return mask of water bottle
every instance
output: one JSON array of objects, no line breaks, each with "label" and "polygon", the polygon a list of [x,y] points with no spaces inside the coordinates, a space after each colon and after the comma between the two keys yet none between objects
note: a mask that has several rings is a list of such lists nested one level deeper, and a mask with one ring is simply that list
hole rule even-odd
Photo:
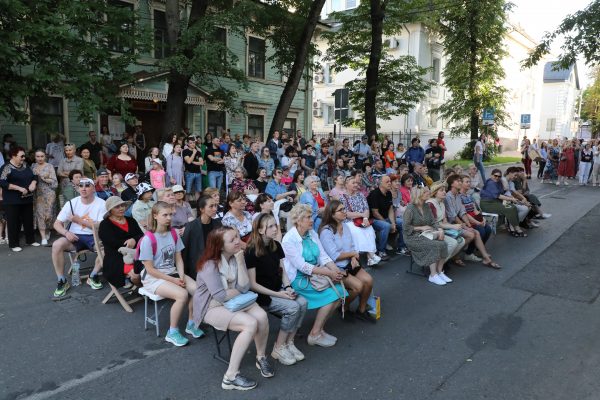
[{"label": "water bottle", "polygon": [[72,263],[72,267],[71,271],[72,275],[72,285],[73,287],[78,286],[81,284],[80,275],[80,265],[78,261],[76,261]]}]

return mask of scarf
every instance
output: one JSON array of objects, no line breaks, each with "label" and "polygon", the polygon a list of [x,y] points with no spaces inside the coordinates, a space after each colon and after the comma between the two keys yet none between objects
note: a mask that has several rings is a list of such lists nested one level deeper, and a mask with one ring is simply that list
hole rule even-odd
[{"label": "scarf", "polygon": [[237,286],[243,287],[249,283],[249,278],[245,267],[242,250],[228,260],[222,253],[221,257],[221,261],[219,265],[219,272],[223,286],[226,290],[230,288],[230,283],[233,283],[232,287],[235,287],[237,281]]}]

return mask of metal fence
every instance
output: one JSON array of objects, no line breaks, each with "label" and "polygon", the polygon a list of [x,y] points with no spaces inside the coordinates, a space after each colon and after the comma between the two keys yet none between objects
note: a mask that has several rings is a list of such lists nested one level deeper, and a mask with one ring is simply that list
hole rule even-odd
[{"label": "metal fence", "polygon": [[[420,138],[423,146],[423,142],[430,138],[436,138],[438,135],[418,133],[411,130],[407,130],[403,131],[396,131],[378,132],[378,137],[381,138],[386,137],[396,145],[402,142],[406,147],[410,146],[411,140],[415,137]],[[350,139],[350,143],[351,145],[357,141],[360,141],[364,133],[362,132],[346,132],[342,131],[342,133],[337,132],[335,136],[336,139]],[[322,138],[329,138],[331,131],[313,131],[313,135],[319,140]]]}]

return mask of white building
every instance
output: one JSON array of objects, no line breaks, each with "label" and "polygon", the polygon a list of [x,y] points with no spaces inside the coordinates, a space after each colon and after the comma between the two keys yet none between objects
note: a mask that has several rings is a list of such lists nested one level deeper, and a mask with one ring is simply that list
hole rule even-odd
[{"label": "white building", "polygon": [[540,126],[539,135],[540,139],[544,139],[561,138],[565,137],[570,138],[575,136],[578,128],[577,123],[577,112],[576,107],[580,92],[578,72],[576,63],[572,65],[567,69],[563,69],[553,70],[553,62],[548,62],[544,65],[543,76],[543,89],[542,110],[539,121]]}]

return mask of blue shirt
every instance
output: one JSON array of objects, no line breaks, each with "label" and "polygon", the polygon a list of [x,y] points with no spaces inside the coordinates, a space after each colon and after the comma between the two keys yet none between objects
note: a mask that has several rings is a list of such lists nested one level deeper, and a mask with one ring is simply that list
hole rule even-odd
[{"label": "blue shirt", "polygon": [[411,146],[407,151],[405,157],[407,161],[408,164],[413,163],[411,162],[423,163],[425,156],[425,152],[422,147],[418,146],[419,147],[413,147]]},{"label": "blue shirt", "polygon": [[345,269],[350,265],[350,259],[347,259],[336,261],[342,252],[352,252],[356,251],[349,228],[342,223],[343,231],[341,236],[336,232],[334,232],[330,226],[323,228],[320,234],[320,241],[327,254],[335,263],[339,268]]},{"label": "blue shirt", "polygon": [[274,179],[271,179],[268,183],[265,190],[265,193],[269,194],[273,199],[274,201],[277,200],[277,195],[283,194],[283,193],[287,192],[287,189],[285,185],[281,183],[277,184]]},{"label": "blue shirt", "polygon": [[499,198],[499,197],[504,191],[503,187],[500,181],[496,182],[490,178],[486,180],[483,188],[480,193],[481,199],[484,200],[494,200]]}]

